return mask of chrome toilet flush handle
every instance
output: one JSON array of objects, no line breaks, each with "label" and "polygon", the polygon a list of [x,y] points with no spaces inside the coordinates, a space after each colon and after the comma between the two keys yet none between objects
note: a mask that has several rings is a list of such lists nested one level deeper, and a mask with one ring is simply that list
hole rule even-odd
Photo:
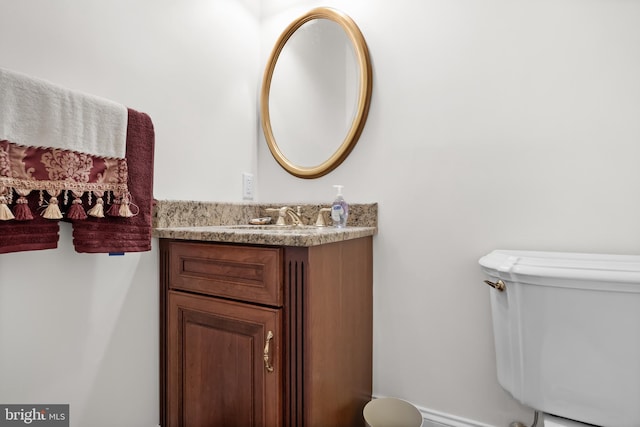
[{"label": "chrome toilet flush handle", "polygon": [[496,282],[492,282],[488,280],[485,280],[484,283],[501,292],[505,290],[507,288],[506,287],[505,283],[501,280],[500,279]]}]

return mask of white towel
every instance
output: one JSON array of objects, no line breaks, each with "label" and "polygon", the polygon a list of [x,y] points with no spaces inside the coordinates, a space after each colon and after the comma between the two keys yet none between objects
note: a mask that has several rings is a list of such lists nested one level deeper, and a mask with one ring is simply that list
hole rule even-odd
[{"label": "white towel", "polygon": [[85,153],[97,156],[113,158],[125,158],[126,138],[128,112],[125,106],[103,98],[70,90],[41,79],[34,78],[20,73],[0,68],[0,139],[27,146],[57,148]]}]

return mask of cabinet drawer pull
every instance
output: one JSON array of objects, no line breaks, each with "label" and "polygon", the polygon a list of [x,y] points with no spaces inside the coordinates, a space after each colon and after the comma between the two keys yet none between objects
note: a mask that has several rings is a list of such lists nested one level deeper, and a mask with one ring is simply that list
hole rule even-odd
[{"label": "cabinet drawer pull", "polygon": [[266,341],[264,349],[264,359],[265,369],[269,372],[273,372],[274,370],[273,366],[271,365],[269,361],[270,344],[271,338],[272,340],[274,336],[272,332],[273,331],[268,331],[266,339]]}]

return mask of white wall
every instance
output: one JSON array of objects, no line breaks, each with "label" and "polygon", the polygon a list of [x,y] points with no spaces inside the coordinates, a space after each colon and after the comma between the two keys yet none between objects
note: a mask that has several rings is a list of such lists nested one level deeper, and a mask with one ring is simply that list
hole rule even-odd
[{"label": "white wall", "polygon": [[374,394],[398,396],[424,408],[492,426],[506,426],[515,419],[531,424],[531,412],[515,403],[496,383],[488,293],[476,260],[495,248],[505,248],[622,253],[638,253],[640,248],[640,102],[640,2],[591,0],[486,0],[308,1],[303,4],[282,0],[268,0],[263,7],[262,62],[284,26],[311,7],[324,5],[339,8],[356,20],[367,40],[373,62],[374,82],[371,112],[360,141],[344,164],[326,177],[309,181],[288,176],[271,157],[263,142],[259,146],[257,186],[261,201],[332,201],[334,183],[345,184],[345,197],[352,202],[379,202],[379,234],[375,240]]},{"label": "white wall", "polygon": [[[529,414],[496,385],[488,297],[476,259],[497,247],[638,253],[640,172],[635,164],[640,154],[639,88],[640,2],[618,0],[495,0],[475,1],[453,0],[366,0],[324,1],[264,0],[259,8],[253,0],[55,0],[0,0],[0,65],[116,100],[152,115],[157,131],[155,193],[156,198],[239,201],[241,171],[254,171],[261,201],[331,201],[334,183],[345,184],[345,196],[352,202],[380,202],[380,232],[375,241],[375,320],[374,393],[406,398],[423,408],[489,425],[505,426],[516,417],[530,423]],[[60,250],[0,256],[0,403],[50,401],[72,404],[72,425],[144,427],[157,423],[157,258],[155,252],[114,257],[74,254],[67,225],[63,225]],[[309,8],[321,5],[336,6],[353,17],[367,38],[374,66],[374,90],[369,121],[357,146],[342,166],[326,177],[310,181],[289,177],[272,159],[257,128],[256,101],[261,69],[275,39],[287,23]]]},{"label": "white wall", "polygon": [[[156,131],[154,195],[160,199],[239,201],[241,193],[241,171],[256,172],[256,93],[259,83],[259,6],[248,0],[112,0],[107,2],[99,0],[0,0],[0,66],[40,77],[68,87],[106,97],[151,115]],[[58,250],[0,255],[0,403],[70,403],[72,427],[155,427],[158,421],[158,260],[156,240],[151,252],[114,257],[74,253],[69,224],[62,224]]]}]

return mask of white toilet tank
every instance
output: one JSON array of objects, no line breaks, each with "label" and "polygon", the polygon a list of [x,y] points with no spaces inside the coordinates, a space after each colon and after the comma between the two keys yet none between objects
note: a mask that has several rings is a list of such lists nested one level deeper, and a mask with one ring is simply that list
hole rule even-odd
[{"label": "white toilet tank", "polygon": [[497,250],[479,259],[480,264],[490,282],[504,281],[505,290],[490,289],[498,381],[515,399],[534,409],[585,423],[609,427],[640,427],[640,256],[631,256]]}]

